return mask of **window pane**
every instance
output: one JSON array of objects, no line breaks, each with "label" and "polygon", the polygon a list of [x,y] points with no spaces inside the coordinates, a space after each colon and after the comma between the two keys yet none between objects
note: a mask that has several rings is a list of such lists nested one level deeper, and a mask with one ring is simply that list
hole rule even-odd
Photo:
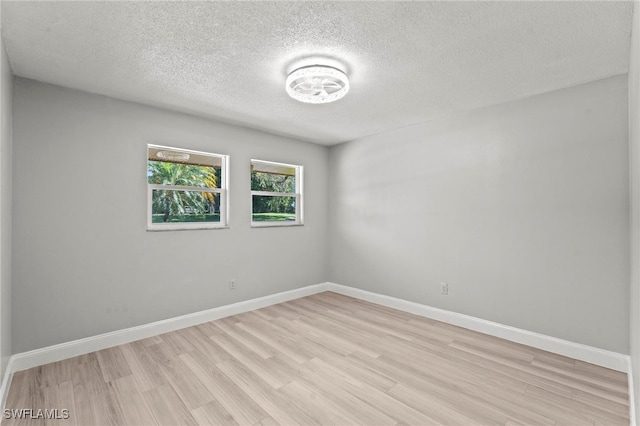
[{"label": "window pane", "polygon": [[197,222],[220,222],[220,194],[207,192],[195,191],[152,190],[152,223],[174,223]]},{"label": "window pane", "polygon": [[148,183],[151,184],[198,187],[217,188],[221,188],[221,169],[213,166],[208,166],[188,164],[148,160]]},{"label": "window pane", "polygon": [[295,204],[297,199],[293,196],[265,196],[253,195],[253,205],[252,220],[256,222],[271,221],[296,221],[296,211]]},{"label": "window pane", "polygon": [[256,191],[263,191],[287,193],[295,193],[295,175],[290,175],[271,173],[261,172],[253,170],[251,174],[251,190]]}]

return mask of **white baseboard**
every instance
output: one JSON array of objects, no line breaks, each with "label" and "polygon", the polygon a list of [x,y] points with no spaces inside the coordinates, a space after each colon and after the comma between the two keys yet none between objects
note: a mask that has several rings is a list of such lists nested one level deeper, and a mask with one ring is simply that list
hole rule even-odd
[{"label": "white baseboard", "polygon": [[630,410],[631,424],[635,426],[635,410],[630,356],[588,346],[508,326],[466,315],[334,283],[327,282],[232,304],[131,328],[103,334],[13,355],[9,360],[0,389],[0,403],[3,411],[12,376],[14,372],[127,343],[210,321],[292,300],[326,291],[330,291],[433,319],[576,359],[626,373],[629,377]]},{"label": "white baseboard", "polygon": [[630,414],[630,426],[636,426],[636,414],[635,397],[634,382],[633,371],[631,359],[629,356],[628,363],[628,367],[627,371],[628,381],[629,406]]},{"label": "white baseboard", "polygon": [[473,317],[421,304],[334,283],[328,283],[328,289],[331,291],[400,310],[440,321],[526,345],[626,373],[629,367],[629,357],[625,355],[528,331]]},{"label": "white baseboard", "polygon": [[12,380],[14,371],[13,366],[13,359],[10,357],[6,367],[5,371],[0,388],[0,406],[3,411],[6,405],[6,400],[8,395],[8,391]]},{"label": "white baseboard", "polygon": [[12,368],[11,372],[19,371],[96,351],[150,337],[233,315],[261,308],[326,291],[328,287],[325,283],[300,288],[231,304],[173,318],[81,339],[13,355],[10,359],[9,364]]},{"label": "white baseboard", "polygon": [[629,356],[521,329],[446,310],[338,284],[328,282],[309,286],[181,316],[47,347],[13,355],[8,362],[7,371],[18,371],[76,356],[191,326],[326,291],[330,291],[433,319],[551,352],[626,373],[629,369]]}]

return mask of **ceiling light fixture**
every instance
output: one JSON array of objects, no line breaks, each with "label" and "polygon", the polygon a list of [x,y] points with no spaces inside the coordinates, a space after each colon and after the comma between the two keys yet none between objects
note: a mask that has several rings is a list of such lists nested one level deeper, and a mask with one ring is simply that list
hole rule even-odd
[{"label": "ceiling light fixture", "polygon": [[334,67],[323,65],[314,65],[297,68],[288,75],[286,82],[286,89],[289,96],[301,102],[318,104],[334,102],[340,99],[346,95],[350,87],[348,78],[344,72]]}]

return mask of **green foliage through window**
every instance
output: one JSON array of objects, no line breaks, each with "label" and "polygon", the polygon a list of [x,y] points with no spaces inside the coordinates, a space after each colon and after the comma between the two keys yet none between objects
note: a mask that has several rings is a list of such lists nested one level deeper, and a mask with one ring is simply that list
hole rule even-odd
[{"label": "green foliage through window", "polygon": [[[180,190],[153,190],[152,201],[152,218],[154,223],[167,222],[219,221],[219,194],[207,192]],[[148,161],[148,182],[152,184],[189,187],[218,188],[219,176],[219,169],[213,167],[155,161]]]},{"label": "green foliage through window", "polygon": [[148,145],[147,179],[149,186],[149,205],[150,215],[149,226],[156,224],[176,224],[198,222],[221,222],[223,185],[222,173],[226,161],[224,156],[193,151]]},{"label": "green foliage through window", "polygon": [[252,222],[274,222],[295,221],[299,220],[296,203],[301,194],[296,193],[299,189],[296,180],[299,176],[301,166],[295,166],[252,160],[251,169],[252,215]]},{"label": "green foliage through window", "polygon": [[[251,176],[251,189],[255,191],[263,191],[279,193],[288,193],[295,194],[295,176],[282,175],[259,172],[254,171]],[[285,213],[292,214],[295,219],[295,197],[259,196],[254,195],[253,200],[252,213]]]}]

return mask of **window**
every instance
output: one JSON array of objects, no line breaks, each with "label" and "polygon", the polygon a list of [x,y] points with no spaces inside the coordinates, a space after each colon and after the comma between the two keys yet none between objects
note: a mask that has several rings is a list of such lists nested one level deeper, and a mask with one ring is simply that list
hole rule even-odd
[{"label": "window", "polygon": [[301,225],[303,221],[302,206],[302,166],[293,165],[257,160],[251,160],[251,185],[252,207],[252,227],[269,226]]},{"label": "window", "polygon": [[206,229],[227,227],[227,172],[228,156],[153,145],[148,145],[147,155],[148,205],[148,230]]}]

